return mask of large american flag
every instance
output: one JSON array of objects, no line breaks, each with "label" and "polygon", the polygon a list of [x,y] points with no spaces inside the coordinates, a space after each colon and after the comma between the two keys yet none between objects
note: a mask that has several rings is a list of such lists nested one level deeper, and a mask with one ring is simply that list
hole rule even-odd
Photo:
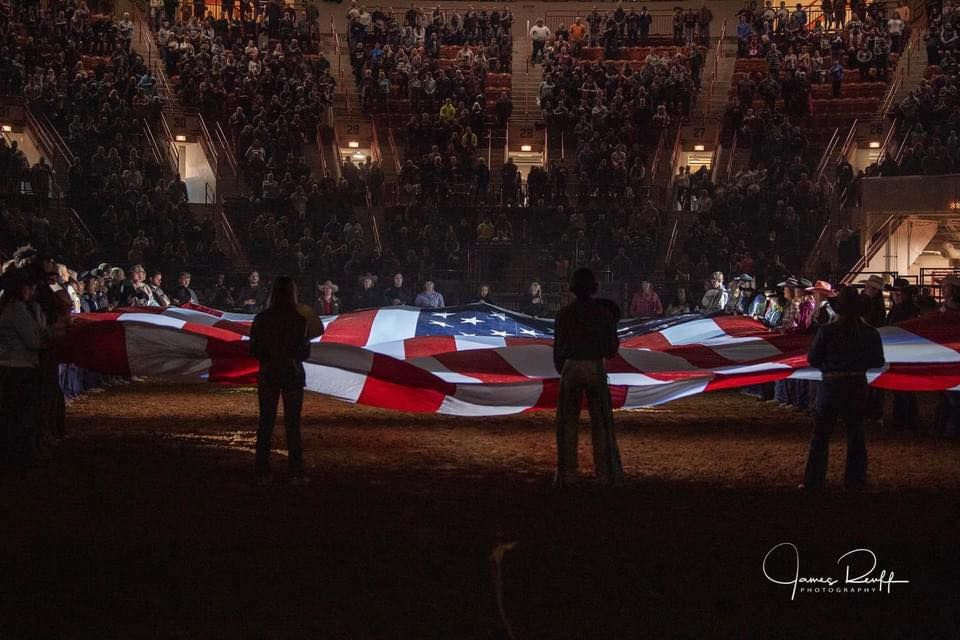
[{"label": "large american flag", "polygon": [[[349,402],[395,410],[472,416],[501,415],[556,406],[559,378],[552,361],[553,322],[481,304],[431,310],[397,306],[324,317],[325,333],[314,341],[306,368],[307,389]],[[618,355],[606,362],[615,408],[648,407],[702,392],[746,386],[788,378],[818,380],[819,371],[808,368],[805,357],[811,335],[771,333],[759,322],[739,316],[689,314],[665,318],[621,321],[619,328],[621,346]],[[125,309],[109,313],[79,314],[61,349],[61,360],[108,374],[196,379],[214,382],[250,384],[256,381],[257,361],[249,356],[247,339],[253,317],[196,306]],[[960,390],[960,313],[949,311],[881,330],[887,366],[867,373],[871,385],[900,390]]]}]

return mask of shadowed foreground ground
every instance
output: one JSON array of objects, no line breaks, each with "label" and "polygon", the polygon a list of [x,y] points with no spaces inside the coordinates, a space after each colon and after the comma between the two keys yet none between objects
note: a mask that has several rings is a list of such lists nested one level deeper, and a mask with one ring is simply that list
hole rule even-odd
[{"label": "shadowed foreground ground", "polygon": [[[622,453],[631,480],[623,488],[605,492],[588,482],[559,495],[548,488],[554,453],[551,414],[472,420],[386,413],[309,396],[305,410],[305,445],[313,483],[307,488],[290,487],[281,476],[273,487],[254,487],[251,476],[255,402],[254,390],[147,384],[121,388],[78,402],[69,409],[69,436],[54,461],[36,469],[0,471],[0,638],[508,638],[497,601],[493,549],[506,543],[501,571],[503,612],[517,638],[960,638],[960,446],[929,437],[871,434],[870,491],[851,495],[835,489],[816,497],[796,493],[809,431],[808,418],[730,393],[685,400],[657,410],[617,415]],[[799,546],[801,574],[844,577],[835,560],[846,551],[863,546],[877,553],[879,565],[911,583],[892,586],[892,594],[800,594],[791,602],[789,587],[768,583],[760,568],[768,549],[786,540]],[[843,444],[837,433],[829,472],[834,485],[841,474]],[[588,434],[581,434],[583,472],[590,472]]]}]

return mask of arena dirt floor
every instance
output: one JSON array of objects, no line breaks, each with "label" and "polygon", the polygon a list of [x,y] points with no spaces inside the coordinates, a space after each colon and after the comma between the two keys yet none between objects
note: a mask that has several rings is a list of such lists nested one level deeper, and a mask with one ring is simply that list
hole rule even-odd
[{"label": "arena dirt floor", "polygon": [[[959,638],[960,625],[960,445],[925,434],[920,438],[882,431],[869,436],[871,487],[860,494],[841,490],[843,436],[835,434],[830,466],[831,490],[816,496],[797,492],[810,428],[810,418],[732,393],[698,397],[653,410],[617,414],[619,437],[629,481],[621,488],[603,490],[588,480],[561,494],[549,488],[554,456],[552,413],[472,420],[381,412],[310,395],[304,411],[306,457],[313,483],[292,487],[281,472],[270,487],[255,486],[252,474],[256,397],[254,389],[148,383],[121,387],[77,401],[68,410],[69,433],[53,460],[38,467],[0,471],[0,638],[446,638],[671,638]],[[910,583],[891,585],[891,593],[798,594],[763,577],[763,556],[780,541],[798,545],[801,575],[842,576],[836,559],[861,546],[877,553],[878,565]],[[589,436],[585,428],[581,440],[582,474],[590,473]],[[796,562],[780,556],[771,569],[792,574]],[[276,434],[274,458],[283,469],[283,433]],[[923,403],[923,420],[930,422],[933,405]]]}]

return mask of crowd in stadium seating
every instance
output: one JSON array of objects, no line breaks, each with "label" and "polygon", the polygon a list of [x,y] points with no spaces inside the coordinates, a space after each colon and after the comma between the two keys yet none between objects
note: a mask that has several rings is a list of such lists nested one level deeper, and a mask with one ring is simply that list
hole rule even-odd
[{"label": "crowd in stadium seating", "polygon": [[776,8],[769,0],[761,7],[754,2],[738,12],[737,32],[738,54],[743,57],[763,57],[774,67],[805,66],[815,75],[827,68],[817,69],[812,59],[818,56],[826,60],[846,58],[845,67],[859,67],[865,79],[867,70],[882,76],[886,71],[891,53],[901,53],[909,35],[910,9],[906,2],[901,1],[893,11],[888,12],[885,3],[856,1],[848,4],[847,0],[826,0],[819,15],[808,16],[807,9],[800,3],[791,8],[782,0]]},{"label": "crowd in stadium seating", "polygon": [[354,76],[360,92],[362,108],[366,111],[404,110],[414,114],[441,114],[447,121],[472,114],[471,118],[481,117],[499,96],[501,87],[509,88],[512,43],[510,32],[512,17],[509,11],[476,11],[471,8],[463,16],[454,10],[448,14],[436,8],[429,17],[414,7],[401,18],[378,11],[370,13],[354,4],[347,13],[348,39]]}]

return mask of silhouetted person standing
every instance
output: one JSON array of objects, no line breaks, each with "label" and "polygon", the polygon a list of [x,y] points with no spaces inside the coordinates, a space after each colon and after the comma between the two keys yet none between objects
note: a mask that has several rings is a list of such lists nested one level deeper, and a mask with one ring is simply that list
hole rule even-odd
[{"label": "silhouetted person standing", "polygon": [[282,397],[284,405],[284,417],[290,474],[293,484],[301,484],[307,481],[302,474],[302,451],[300,421],[304,394],[305,376],[303,361],[309,357],[310,347],[307,331],[307,320],[297,309],[296,283],[288,276],[279,276],[276,281],[267,308],[255,316],[250,335],[250,352],[260,363],[258,382],[259,418],[256,446],[256,471],[259,483],[269,481],[269,457],[271,440],[276,418],[278,400]]},{"label": "silhouetted person standing", "polygon": [[582,267],[574,273],[570,289],[576,296],[576,300],[559,311],[555,327],[554,364],[561,375],[557,414],[557,440],[558,466],[555,484],[562,487],[575,477],[577,468],[577,452],[579,417],[582,397],[586,394],[592,425],[592,438],[595,473],[602,483],[616,483],[622,480],[623,472],[618,447],[615,438],[611,402],[603,360],[616,354],[618,350],[617,323],[619,319],[619,310],[613,302],[592,298],[599,286],[592,271]]},{"label": "silhouetted person standing", "polygon": [[842,289],[835,306],[839,317],[837,321],[820,327],[809,348],[808,359],[810,366],[822,370],[822,379],[816,397],[814,434],[810,444],[803,489],[821,489],[825,483],[827,468],[829,438],[838,416],[844,421],[847,431],[847,454],[844,481],[847,488],[857,488],[866,483],[867,461],[863,421],[868,389],[865,371],[883,366],[885,362],[881,339],[878,331],[863,320],[864,304],[854,287]]}]

